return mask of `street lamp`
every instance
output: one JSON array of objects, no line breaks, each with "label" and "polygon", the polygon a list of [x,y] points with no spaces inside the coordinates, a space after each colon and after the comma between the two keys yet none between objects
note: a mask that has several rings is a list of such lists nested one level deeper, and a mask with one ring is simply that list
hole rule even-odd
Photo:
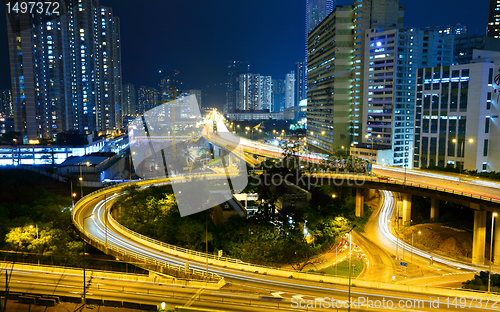
[{"label": "street lamp", "polygon": [[348,311],[350,312],[351,304],[351,274],[352,262],[351,258],[352,254],[352,246],[351,239],[352,233],[351,235],[352,230],[356,227],[356,224],[351,227],[351,229],[347,232],[349,235],[349,251],[350,249],[349,256],[349,280],[348,297],[349,303],[348,307]]},{"label": "street lamp", "polygon": [[[461,145],[461,155],[462,161],[460,167],[459,166],[460,171],[459,180],[461,180],[462,168],[464,165],[464,146],[465,140],[462,140]],[[473,143],[474,141],[471,137],[468,141],[469,143]],[[457,143],[457,139],[455,137],[452,141],[453,143]]]},{"label": "street lamp", "polygon": [[83,236],[84,240],[83,245],[83,304],[87,303],[86,302],[86,271],[85,252],[85,243],[86,245],[85,238],[85,220],[89,218],[93,218],[94,216],[94,214],[92,214],[88,216],[83,218]]},{"label": "street lamp", "polygon": [[[412,264],[413,266],[413,260],[412,262],[413,258],[414,246],[414,241],[413,234],[414,236],[414,231],[413,229],[411,233],[412,235],[412,245],[411,260],[411,272],[410,272],[412,275],[412,268],[413,270]],[[418,231],[418,234],[421,234],[421,231]]]},{"label": "street lamp", "polygon": [[408,156],[408,152],[405,152],[404,167],[405,172],[404,179],[404,185],[406,185],[406,174],[407,168]]},{"label": "street lamp", "polygon": [[[37,240],[39,237],[38,225],[36,223],[36,234]],[[34,226],[30,225],[30,229],[34,228],[32,227]]]},{"label": "street lamp", "polygon": [[[81,168],[82,163],[80,161],[79,165],[80,173],[79,182],[80,180],[81,190],[81,199],[83,196],[83,185],[82,170],[82,166]],[[88,161],[85,163],[87,167],[91,165],[89,161]]]},{"label": "street lamp", "polygon": [[494,222],[495,218],[497,215],[496,211],[495,213],[492,214],[492,224],[491,229],[490,248],[490,266],[488,274],[488,293],[490,292],[491,284],[491,278],[492,260],[492,249],[493,245],[494,229]]}]

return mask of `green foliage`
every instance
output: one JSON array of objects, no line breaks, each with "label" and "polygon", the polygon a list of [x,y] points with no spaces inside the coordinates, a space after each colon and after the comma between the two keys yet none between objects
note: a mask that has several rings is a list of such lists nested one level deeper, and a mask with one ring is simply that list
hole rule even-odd
[{"label": "green foliage", "polygon": [[[250,183],[244,192],[257,192],[259,196],[259,211],[255,217],[244,219],[237,216],[231,218],[223,224],[215,226],[209,216],[211,212],[207,210],[196,214],[181,218],[170,186],[152,187],[139,191],[135,185],[124,188],[126,195],[119,198],[113,208],[120,211],[119,222],[132,230],[167,243],[205,252],[206,232],[208,227],[209,252],[223,250],[225,255],[238,258],[246,261],[266,265],[290,265],[299,272],[315,254],[329,250],[337,237],[346,232],[355,223],[361,231],[370,215],[370,210],[366,205],[364,218],[358,218],[354,216],[355,199],[352,195],[354,189],[330,185],[320,186],[301,185],[311,190],[312,199],[307,207],[290,205],[276,211],[275,204],[283,191],[271,181],[273,175],[301,174],[300,164],[293,154],[295,148],[285,149],[285,161],[268,161],[259,167],[264,170],[264,174],[250,177]],[[200,192],[208,187],[209,181],[197,181],[193,189]],[[304,236],[304,226],[306,226],[313,239],[307,241]]]},{"label": "green foliage", "polygon": [[21,136],[21,132],[9,131],[0,136],[0,143],[3,144],[15,144],[14,139],[18,140],[17,144],[21,144],[22,142],[19,141]]},{"label": "green foliage", "polygon": [[61,132],[57,134],[56,139],[56,143],[57,145],[66,146],[83,146],[87,144],[88,144],[88,142],[87,138],[83,135],[82,135],[77,131],[71,130],[67,132]]},{"label": "green foliage", "polygon": [[35,253],[43,255],[54,255],[75,254],[82,251],[83,246],[83,242],[77,242],[73,241],[68,233],[64,230],[55,228],[50,224],[42,223],[44,224],[38,224],[38,238],[37,233],[36,225],[27,225],[13,228],[7,233],[5,241],[10,248],[15,251]]},{"label": "green foliage", "polygon": [[[487,291],[488,285],[488,271],[481,271],[479,274],[475,274],[474,279],[466,281],[462,283],[462,288],[466,289],[470,289]],[[500,292],[500,274],[491,274],[491,290],[494,292]]]},{"label": "green foliage", "polygon": [[[314,272],[322,274],[334,276],[337,272],[337,276],[347,278],[349,275],[349,261],[348,259],[339,263],[335,271],[335,266],[331,266],[327,268],[316,271],[312,270],[309,272]],[[350,263],[355,265],[351,271],[351,277],[354,279],[363,271],[364,265],[363,261],[353,257]]]}]

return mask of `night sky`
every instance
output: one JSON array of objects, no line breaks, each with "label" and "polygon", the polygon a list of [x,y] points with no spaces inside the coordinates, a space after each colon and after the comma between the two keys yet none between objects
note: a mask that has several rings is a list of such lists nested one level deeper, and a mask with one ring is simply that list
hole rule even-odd
[{"label": "night sky", "polygon": [[[287,73],[294,69],[295,62],[303,60],[305,53],[305,0],[142,0],[100,0],[101,5],[113,7],[114,15],[121,18],[122,62],[123,83],[133,83],[137,89],[140,85],[157,86],[161,78],[168,77],[178,81],[179,89],[203,89],[203,106],[221,106],[225,101],[225,84],[227,77],[227,64],[229,60],[249,60],[251,72],[283,79]],[[486,34],[488,0],[400,0],[400,4],[405,5],[405,26],[422,27],[434,25],[444,26],[459,23],[467,26],[468,32],[482,35]],[[0,12],[0,90],[10,88],[10,77],[5,14]],[[337,5],[350,4],[353,0],[337,0]]]}]

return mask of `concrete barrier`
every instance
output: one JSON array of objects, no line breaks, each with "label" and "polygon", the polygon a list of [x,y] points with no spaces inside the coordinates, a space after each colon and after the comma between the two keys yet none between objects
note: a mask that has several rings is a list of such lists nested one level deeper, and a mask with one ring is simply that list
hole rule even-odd
[{"label": "concrete barrier", "polygon": [[[143,275],[104,271],[92,270],[87,269],[86,272],[87,276],[97,277],[107,279],[113,279],[138,282],[147,282],[173,285],[198,288],[203,287],[210,289],[219,289],[225,285],[225,281],[223,279],[217,283],[211,283],[187,280],[154,276],[149,276]],[[35,271],[64,274],[83,275],[83,270],[81,269],[60,267],[51,266],[22,264],[18,263],[13,264],[8,262],[0,262],[0,271],[6,270],[10,270],[14,267],[15,270]],[[18,298],[9,298],[10,299],[16,299]],[[9,293],[10,296],[13,293]]]},{"label": "concrete barrier", "polygon": [[26,304],[35,304],[37,299],[36,297],[28,296],[19,296],[18,301],[19,303]]},{"label": "concrete barrier", "polygon": [[40,298],[37,300],[37,304],[43,306],[49,307],[51,306],[55,306],[56,304],[56,300],[47,298]]},{"label": "concrete barrier", "polygon": [[[320,282],[343,285],[348,285],[348,279],[321,275],[288,271],[244,263],[238,263],[209,258],[208,263],[213,266],[224,267],[245,272],[258,273],[278,277],[296,279],[315,282]],[[463,297],[470,296],[471,292],[459,290],[452,290],[439,288],[427,287],[409,286],[396,284],[361,281],[356,281],[356,287],[368,288],[392,291],[399,291],[430,295],[434,295],[438,294],[442,296],[457,297]],[[205,263],[208,258],[192,253],[184,252],[165,247],[140,237],[133,235],[122,229],[118,222],[108,215],[109,220],[114,229],[130,239],[155,249],[186,260],[190,260],[194,262]],[[164,179],[160,180],[150,180],[138,182],[138,186],[144,186],[160,182],[165,182],[169,179]],[[82,205],[86,202],[93,199],[93,193],[79,201],[72,213],[74,218],[76,207]],[[118,192],[126,184],[122,184],[108,188],[105,190]],[[474,297],[488,297],[488,294],[474,292]],[[207,283],[206,288],[209,288],[211,283]]]}]

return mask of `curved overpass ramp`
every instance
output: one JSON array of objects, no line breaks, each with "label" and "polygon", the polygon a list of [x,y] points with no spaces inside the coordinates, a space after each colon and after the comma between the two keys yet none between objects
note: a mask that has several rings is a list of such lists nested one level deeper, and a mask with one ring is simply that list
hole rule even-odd
[{"label": "curved overpass ramp", "polygon": [[[308,283],[302,282],[290,283],[290,277],[301,279],[311,282],[328,282],[343,285],[347,285],[347,280],[331,277],[280,270],[272,268],[252,265],[240,261],[236,259],[221,258],[160,243],[124,228],[109,216],[109,209],[113,202],[120,194],[121,188],[127,184],[121,184],[100,190],[86,196],[77,203],[72,212],[73,221],[86,241],[107,253],[153,271],[160,272],[180,278],[193,278],[219,285],[224,284],[224,278],[234,279],[243,282],[251,282],[274,287],[289,287],[282,285],[300,284],[302,288]],[[397,187],[400,191],[406,188],[414,187],[426,192],[430,191],[434,183],[434,191],[440,192],[444,194],[451,189],[451,195],[473,198],[483,203],[498,203],[500,197],[497,189],[490,188],[486,193],[483,186],[468,184],[462,181],[454,182],[445,190],[438,189],[442,182],[442,177],[424,177],[406,171],[406,183],[399,180],[383,180],[375,178],[371,178],[372,187],[378,185],[380,189],[392,187]],[[167,183],[185,183],[187,177],[175,177],[170,179],[140,181],[136,184],[142,187]],[[400,290],[391,285],[361,281],[356,281],[357,286],[362,287],[392,290]],[[413,287],[411,291],[429,293],[429,289],[422,289]],[[319,173],[315,175],[325,175],[332,180],[336,179],[331,173]],[[419,181],[423,182],[415,185],[410,184]],[[410,182],[412,178],[417,181]],[[367,177],[362,177],[365,182]],[[410,291],[410,287],[404,289]]]}]

